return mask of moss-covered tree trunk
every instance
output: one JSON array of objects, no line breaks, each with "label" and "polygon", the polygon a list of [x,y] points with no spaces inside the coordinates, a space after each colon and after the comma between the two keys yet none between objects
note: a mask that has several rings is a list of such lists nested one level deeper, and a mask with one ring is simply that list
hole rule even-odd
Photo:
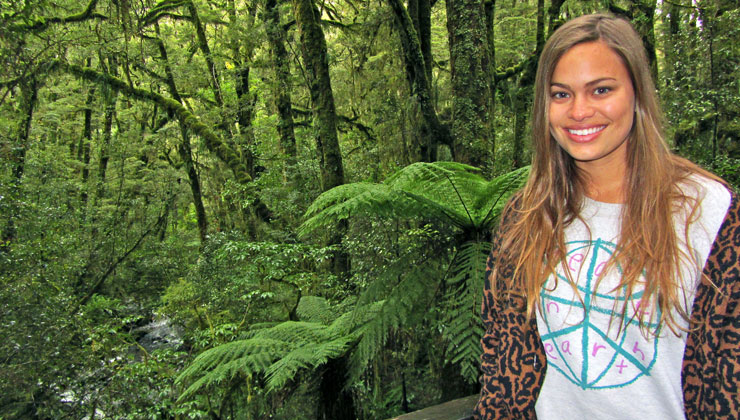
[{"label": "moss-covered tree trunk", "polygon": [[633,10],[632,13],[633,17],[632,21],[641,36],[646,49],[653,79],[657,84],[658,76],[658,67],[656,49],[656,42],[654,26],[654,20],[657,2],[656,0],[639,0],[632,3]]},{"label": "moss-covered tree trunk", "polygon": [[[103,197],[105,193],[105,183],[108,164],[110,157],[110,148],[113,132],[113,122],[116,112],[117,96],[117,92],[104,85],[103,89],[104,105],[105,103],[102,139],[99,146],[99,160],[98,160],[96,197],[99,199]],[[118,62],[113,55],[108,58],[108,66],[107,71],[113,75],[117,75]]]},{"label": "moss-covered tree trunk", "polygon": [[[234,36],[229,41],[233,61],[236,68],[234,74],[234,88],[237,99],[236,121],[238,128],[238,139],[237,143],[243,160],[252,179],[259,177],[257,148],[253,125],[257,95],[251,91],[250,81],[251,63],[254,46],[248,43],[244,43],[239,37]],[[246,211],[243,212],[248,224],[251,236],[255,240],[259,221],[270,223],[273,214],[257,194],[251,208],[253,215]],[[256,5],[250,6],[246,17],[246,23],[238,20],[235,2],[231,0],[228,3],[228,11],[232,28],[234,33],[239,33],[238,28],[240,24],[253,29],[257,9]]]},{"label": "moss-covered tree trunk", "polygon": [[665,69],[664,78],[666,86],[670,86],[675,79],[675,65],[678,58],[677,45],[677,38],[679,34],[679,30],[681,15],[681,6],[674,4],[670,4],[668,8],[669,18],[668,30],[665,32],[663,50],[665,55],[664,66]]},{"label": "moss-covered tree trunk", "polygon": [[315,135],[318,147],[322,180],[322,190],[326,191],[344,183],[344,171],[337,133],[337,120],[335,104],[329,71],[326,42],[323,31],[320,25],[320,13],[311,0],[293,0],[294,11],[300,34],[301,51],[310,88]]},{"label": "moss-covered tree trunk", "polygon": [[631,21],[637,31],[641,36],[647,55],[650,64],[653,80],[657,80],[658,74],[657,59],[655,43],[654,20],[657,0],[631,0],[628,5],[628,9],[623,9],[613,2],[609,2],[609,11],[617,15],[622,16]]},{"label": "moss-covered tree trunk", "polygon": [[489,111],[489,118],[491,122],[490,127],[490,163],[492,168],[495,167],[496,159],[496,131],[495,127],[496,95],[496,85],[497,81],[495,76],[496,64],[494,23],[496,7],[496,0],[484,0],[485,25],[486,29],[486,38],[488,43],[489,65],[491,72],[491,101]]},{"label": "moss-covered tree trunk", "polygon": [[292,87],[290,77],[289,57],[285,47],[286,32],[281,23],[278,5],[276,0],[267,0],[265,4],[265,15],[266,31],[271,53],[273,73],[275,78],[272,84],[273,97],[279,118],[277,128],[280,138],[281,152],[285,155],[287,166],[295,165],[296,153],[296,144],[291,98]]},{"label": "moss-covered tree trunk", "polygon": [[37,100],[38,88],[37,81],[32,78],[28,80],[21,80],[19,89],[20,93],[18,104],[18,109],[20,116],[19,122],[15,129],[12,148],[10,156],[12,161],[12,175],[10,193],[10,204],[8,210],[7,219],[0,238],[0,253],[9,253],[17,235],[17,231],[15,223],[15,218],[18,212],[17,204],[20,198],[21,190],[21,184],[25,168],[26,155],[29,145],[29,138],[35,105]]},{"label": "moss-covered tree trunk", "polygon": [[433,61],[431,35],[431,5],[430,0],[408,0],[407,5],[407,11],[419,38],[419,44],[424,62],[424,68],[427,79],[431,86],[432,78],[432,69]]},{"label": "moss-covered tree trunk", "polygon": [[422,118],[422,123],[420,128],[421,138],[427,140],[422,143],[422,161],[436,161],[436,150],[439,144],[445,144],[452,147],[452,137],[449,127],[441,123],[434,106],[431,82],[427,76],[427,67],[417,31],[407,10],[399,0],[387,0],[393,11],[403,51],[407,79],[412,97],[419,107]]},{"label": "moss-covered tree trunk", "polygon": [[187,1],[186,5],[197,36],[197,44],[203,55],[206,62],[208,73],[208,77],[214,96],[214,100],[219,107],[223,107],[224,103],[220,83],[218,70],[213,59],[213,55],[209,46],[204,25],[201,20],[196,6],[193,1]]},{"label": "moss-covered tree trunk", "polygon": [[[323,192],[344,183],[344,171],[342,158],[337,135],[337,117],[329,70],[326,42],[323,31],[320,25],[320,13],[311,0],[293,0],[294,11],[300,35],[301,50],[310,89],[315,137],[318,150]],[[332,260],[333,271],[336,275],[345,276],[349,271],[349,259],[347,254],[339,251]],[[340,244],[347,227],[345,222],[337,227],[336,231],[331,233],[329,241],[332,244]]]},{"label": "moss-covered tree trunk", "polygon": [[[89,168],[91,156],[92,132],[92,116],[96,90],[94,85],[88,89],[88,93],[85,104],[85,108],[83,112],[83,131],[79,141],[78,152],[78,159],[82,165],[81,188],[80,198],[82,206],[85,207],[88,200],[88,190]],[[90,65],[90,59],[88,59],[88,65]],[[83,215],[85,210],[83,209]]]},{"label": "moss-covered tree trunk", "polygon": [[[432,71],[433,58],[431,44],[431,7],[430,0],[407,0],[407,10],[409,17],[418,37],[420,50],[422,57],[425,76],[430,88],[429,95],[432,103],[436,103],[436,93],[432,87],[433,76]],[[420,148],[420,155],[422,161],[432,162],[437,160],[437,145],[429,124],[423,117],[421,120],[417,122],[419,128],[416,133],[416,143]],[[412,87],[412,72],[407,71],[407,79]]]},{"label": "moss-covered tree trunk", "polygon": [[[236,36],[232,36],[228,41],[235,68],[234,74],[234,90],[236,94],[237,105],[236,110],[236,121],[238,129],[237,142],[251,178],[256,178],[256,147],[253,127],[254,111],[257,97],[251,90],[250,81],[251,66],[250,62],[253,54],[253,48],[250,43],[245,43]],[[239,33],[238,29],[240,25],[250,28],[254,27],[256,7],[251,7],[245,17],[246,22],[240,21],[237,17],[236,6],[234,0],[228,0],[229,23],[234,33]]]},{"label": "moss-covered tree trunk", "polygon": [[[527,61],[518,80],[513,96],[514,100],[513,107],[515,114],[514,141],[513,147],[512,166],[514,169],[522,167],[529,163],[525,161],[524,150],[524,145],[527,140],[526,129],[529,118],[529,112],[533,93],[533,89],[538,61],[539,56],[544,46],[545,40],[545,17],[544,0],[537,0],[537,14],[535,50],[531,59]],[[559,12],[559,7],[563,2],[558,1],[553,4],[557,4],[558,8],[552,7],[549,9],[550,17],[550,21],[556,19]]]},{"label": "moss-covered tree trunk", "polygon": [[491,68],[489,46],[486,24],[486,16],[483,0],[447,0],[447,25],[449,37],[452,96],[452,135],[455,160],[479,167],[489,166],[490,162],[492,123],[490,111],[493,105],[491,84],[493,80]]}]

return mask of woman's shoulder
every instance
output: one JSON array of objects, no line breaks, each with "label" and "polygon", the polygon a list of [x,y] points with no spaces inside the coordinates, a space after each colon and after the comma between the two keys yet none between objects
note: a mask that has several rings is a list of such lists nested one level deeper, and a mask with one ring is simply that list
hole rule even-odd
[{"label": "woman's shoulder", "polygon": [[711,177],[704,174],[694,173],[689,176],[680,186],[681,191],[686,195],[697,200],[702,209],[715,209],[724,215],[734,200],[734,193],[725,182],[718,178],[713,176]]},{"label": "woman's shoulder", "polygon": [[685,200],[681,200],[683,209],[678,211],[677,216],[686,218],[691,225],[689,232],[692,238],[703,233],[708,235],[707,240],[711,244],[723,225],[727,223],[727,219],[737,219],[738,213],[738,205],[735,195],[726,183],[710,174],[693,173],[678,186]]}]

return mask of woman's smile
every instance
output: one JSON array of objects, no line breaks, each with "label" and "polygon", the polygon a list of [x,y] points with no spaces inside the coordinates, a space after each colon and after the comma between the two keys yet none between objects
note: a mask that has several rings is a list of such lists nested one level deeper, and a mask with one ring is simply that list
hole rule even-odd
[{"label": "woman's smile", "polygon": [[587,142],[592,140],[598,137],[598,134],[602,132],[606,125],[599,125],[586,128],[567,128],[567,132],[569,133],[571,139],[576,142]]}]

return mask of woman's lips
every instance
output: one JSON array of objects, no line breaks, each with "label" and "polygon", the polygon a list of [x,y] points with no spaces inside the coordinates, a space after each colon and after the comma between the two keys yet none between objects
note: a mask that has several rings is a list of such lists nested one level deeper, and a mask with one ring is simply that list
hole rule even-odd
[{"label": "woman's lips", "polygon": [[565,128],[564,130],[567,135],[572,141],[580,143],[584,143],[589,142],[599,136],[602,131],[606,128],[606,125],[600,125],[596,126],[577,128]]}]

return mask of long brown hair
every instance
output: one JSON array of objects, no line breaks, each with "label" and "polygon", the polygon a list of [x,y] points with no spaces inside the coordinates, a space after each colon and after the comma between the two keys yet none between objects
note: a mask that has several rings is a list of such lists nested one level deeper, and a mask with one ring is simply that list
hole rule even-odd
[{"label": "long brown hair", "polygon": [[[577,44],[594,41],[603,42],[619,56],[629,73],[634,89],[636,107],[633,125],[627,141],[627,166],[620,238],[608,267],[618,266],[622,269],[620,289],[626,290],[624,303],[630,299],[644,272],[645,284],[640,306],[651,305],[657,297],[660,319],[643,319],[644,312],[638,315],[641,327],[655,321],[667,324],[675,333],[678,326],[674,313],[688,320],[688,303],[682,301],[680,290],[680,265],[682,260],[693,261],[681,251],[681,240],[688,246],[688,237],[678,238],[674,224],[674,213],[680,209],[686,212],[685,229],[697,216],[698,203],[696,197],[684,193],[679,186],[693,183],[689,175],[698,174],[714,179],[718,179],[690,162],[671,153],[664,139],[661,113],[646,54],[640,37],[629,22],[611,15],[595,14],[580,17],[567,22],[550,37],[541,54],[536,75],[533,111],[533,155],[531,173],[524,189],[510,206],[516,221],[502,231],[501,249],[515,269],[513,277],[498,280],[505,290],[495,290],[497,298],[507,294],[524,295],[527,314],[530,318],[539,306],[539,294],[548,276],[553,275],[558,264],[562,264],[565,253],[564,229],[578,217],[583,201],[586,180],[569,154],[561,148],[551,134],[548,118],[550,83],[555,67],[564,53]],[[626,312],[626,303],[622,310],[622,317]]]}]

